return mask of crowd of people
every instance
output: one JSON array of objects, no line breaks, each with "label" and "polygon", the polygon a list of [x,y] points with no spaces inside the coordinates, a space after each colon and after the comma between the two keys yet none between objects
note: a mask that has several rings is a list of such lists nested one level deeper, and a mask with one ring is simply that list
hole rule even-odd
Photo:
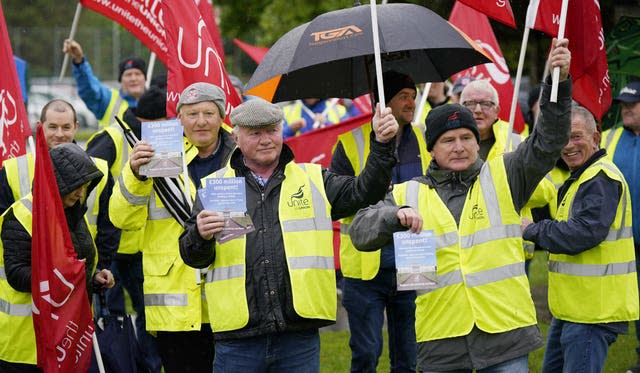
[{"label": "crowd of people", "polygon": [[[125,315],[125,290],[136,314],[137,341],[143,353],[144,372],[320,372],[320,328],[336,322],[337,290],[348,317],[351,372],[375,372],[382,352],[385,320],[391,372],[529,372],[528,353],[545,346],[543,372],[602,372],[609,347],[636,320],[640,354],[640,337],[637,257],[640,249],[640,204],[640,173],[635,161],[640,159],[640,82],[631,82],[618,93],[623,126],[601,133],[592,113],[572,102],[569,40],[553,40],[548,65],[560,68],[557,103],[550,100],[550,78],[531,92],[528,134],[509,133],[509,124],[499,118],[500,104],[497,91],[488,80],[462,77],[449,90],[444,82],[434,82],[428,92],[402,71],[385,71],[383,79],[387,107],[374,106],[370,122],[338,136],[329,169],[297,162],[285,139],[343,121],[355,112],[346,100],[305,98],[281,106],[252,96],[228,113],[223,89],[206,81],[191,84],[181,92],[176,111],[183,133],[186,174],[174,180],[174,191],[192,200],[191,217],[181,220],[157,188],[156,180],[140,172],[155,156],[152,142],[129,143],[116,115],[138,140],[141,136],[141,123],[166,120],[166,77],[146,88],[145,61],[128,57],[119,64],[119,90],[106,87],[93,73],[79,43],[65,40],[79,94],[103,127],[82,148],[74,143],[79,124],[73,107],[61,97],[43,107],[38,125],[44,130],[75,251],[85,262],[88,295],[106,291],[106,306],[112,314]],[[31,313],[31,190],[35,156],[29,154],[5,161],[0,175],[0,372],[39,372]],[[416,290],[399,290],[393,233],[406,231],[432,234],[438,273],[434,285]],[[207,208],[199,189],[211,181],[241,178],[252,230],[231,240],[220,240],[229,217]],[[534,248],[549,252],[549,307],[553,317],[546,343],[539,329],[527,272]],[[335,270],[332,221],[340,221],[340,271]],[[416,95],[428,94],[422,118],[416,118]],[[242,96],[242,82],[231,79]],[[640,359],[631,371],[640,373]]]}]

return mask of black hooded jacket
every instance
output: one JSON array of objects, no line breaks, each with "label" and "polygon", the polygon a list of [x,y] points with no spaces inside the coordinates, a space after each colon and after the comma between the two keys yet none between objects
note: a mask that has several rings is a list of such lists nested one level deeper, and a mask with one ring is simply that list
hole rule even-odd
[{"label": "black hooded jacket", "polygon": [[[2,223],[2,228],[0,235],[4,249],[3,253],[7,280],[15,290],[23,292],[31,292],[31,236],[14,215],[13,206],[7,210]],[[53,167],[61,198],[85,184],[90,182],[87,194],[95,187],[103,175],[90,158],[78,145],[70,143],[60,145],[50,150]],[[64,210],[73,245],[79,259],[86,259],[85,267],[87,282],[87,289],[90,297],[92,290],[93,269],[97,260],[96,249],[84,217],[87,208],[84,201],[79,201],[72,206]]]}]

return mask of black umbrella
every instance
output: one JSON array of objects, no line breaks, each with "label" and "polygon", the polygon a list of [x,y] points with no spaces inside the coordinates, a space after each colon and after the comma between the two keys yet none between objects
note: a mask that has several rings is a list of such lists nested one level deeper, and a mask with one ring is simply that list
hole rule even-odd
[{"label": "black umbrella", "polygon": [[[336,97],[356,97],[371,91],[375,77],[373,45],[370,8],[367,4],[325,13],[285,34],[271,47],[249,81],[247,94],[260,96],[273,102],[309,97],[321,98]],[[422,6],[396,3],[377,6],[378,24],[382,62],[382,71],[393,70],[407,74],[418,82],[431,82],[444,81],[454,73],[475,65],[492,62],[475,43],[437,14]]]}]

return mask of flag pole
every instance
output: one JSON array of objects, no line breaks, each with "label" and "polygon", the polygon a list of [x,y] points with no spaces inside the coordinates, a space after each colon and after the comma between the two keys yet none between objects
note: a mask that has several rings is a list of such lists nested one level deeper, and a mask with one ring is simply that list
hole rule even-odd
[{"label": "flag pole", "polygon": [[[74,39],[76,32],[79,19],[82,8],[82,5],[78,2],[72,23],[71,30],[70,29],[69,39]],[[61,82],[63,78],[68,65],[69,59],[69,54],[65,53],[61,70],[59,78],[59,82]]]},{"label": "flag pole", "polygon": [[[568,0],[563,0],[562,4],[559,25],[558,35],[557,38],[560,39],[564,38],[566,22],[567,11],[568,5]],[[552,75],[552,85],[551,89],[550,102],[556,103],[557,99],[559,79],[560,69],[559,67],[554,67]]]},{"label": "flag pole", "polygon": [[[377,5],[375,0],[370,0],[370,4],[372,24],[372,32],[374,48],[374,56],[376,71],[376,78],[378,93],[379,100],[381,111],[386,107],[386,103],[384,93],[384,89],[382,76],[382,72],[379,39],[378,30]],[[375,114],[375,108],[373,108],[374,112]]]},{"label": "flag pole", "polygon": [[[517,106],[517,99],[520,87],[521,79],[528,40],[530,28],[525,24],[521,46],[514,87],[510,110],[508,131],[507,132],[507,137],[504,151],[505,153],[511,151],[512,136],[514,125]],[[529,13],[530,9],[528,7],[527,14],[527,19],[529,19]]]},{"label": "flag pole", "polygon": [[156,58],[156,56],[155,52],[151,52],[149,59],[149,61],[146,74],[146,81],[145,85],[146,89],[149,89],[150,87],[151,82],[151,78],[153,74]]},{"label": "flag pole", "polygon": [[433,83],[429,82],[424,85],[421,96],[419,102],[418,110],[415,114],[413,120],[413,122],[418,124],[418,125],[422,127],[425,123],[420,123],[418,122],[422,116],[422,115],[424,111],[424,107],[432,84]]},{"label": "flag pole", "polygon": [[105,373],[105,370],[103,362],[101,355],[100,349],[95,331],[94,332],[92,337],[93,341],[94,353],[95,354],[98,367],[100,373]]}]

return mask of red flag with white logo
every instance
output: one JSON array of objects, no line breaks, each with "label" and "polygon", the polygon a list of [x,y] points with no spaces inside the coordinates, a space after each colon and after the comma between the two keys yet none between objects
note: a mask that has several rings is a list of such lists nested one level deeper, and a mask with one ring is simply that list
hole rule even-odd
[{"label": "red flag with white logo", "polygon": [[[598,0],[569,0],[567,14],[565,36],[569,41],[569,48],[572,54],[570,72],[573,82],[573,99],[589,110],[599,121],[606,112],[612,103],[612,97],[600,7]],[[560,12],[562,0],[531,0],[528,13],[527,26],[546,33],[555,38],[558,34]]]},{"label": "red flag with white logo", "polygon": [[482,0],[457,0],[463,3],[488,16],[488,17],[500,22],[512,28],[516,28],[513,12],[509,0],[496,0],[492,1]]},{"label": "red flag with white logo", "polygon": [[49,152],[42,128],[38,127],[37,132],[35,169],[33,185],[32,236],[32,250],[31,254],[33,318],[37,349],[37,365],[46,372],[86,372],[91,361],[94,326],[86,288],[85,262],[78,261],[71,239]]},{"label": "red flag with white logo", "polygon": [[130,32],[148,48],[157,55],[163,63],[167,64],[167,46],[165,42],[165,30],[163,24],[163,18],[161,4],[162,0],[148,0],[142,1],[120,0],[80,0],[81,5],[86,8],[90,9],[111,19],[121,25]]},{"label": "red flag with white logo", "polygon": [[291,137],[284,142],[292,149],[295,156],[295,161],[299,163],[314,163],[321,164],[324,168],[328,168],[330,164],[333,148],[336,143],[339,135],[349,131],[371,121],[371,113],[365,113],[334,125],[327,126],[323,128],[308,132],[299,136]]},{"label": "red flag with white logo", "polygon": [[211,36],[213,42],[223,62],[225,58],[223,44],[219,29],[216,20],[215,10],[210,0],[194,0],[202,17]]},{"label": "red flag with white logo", "polygon": [[530,0],[527,12],[526,26],[530,28],[543,32],[554,37],[558,35],[558,31],[559,25],[562,0]]},{"label": "red flag with white logo", "polygon": [[175,116],[177,103],[182,90],[192,83],[199,82],[207,82],[219,86],[226,93],[226,114],[230,113],[231,109],[240,104],[241,100],[228,78],[222,59],[216,49],[206,25],[193,1],[184,1],[167,0],[162,2],[162,7],[164,14],[167,44],[169,48],[167,65],[168,71],[167,102],[167,116]]},{"label": "red flag with white logo", "polygon": [[31,135],[31,129],[28,122],[28,117],[22,95],[7,28],[4,17],[1,4],[0,2],[0,45],[4,46],[0,51],[0,66],[8,67],[0,69],[0,168],[5,159],[16,157],[26,153],[26,138]]},{"label": "red flag with white logo", "polygon": [[[457,1],[454,6],[449,18],[449,22],[464,32],[479,44],[485,52],[491,56],[495,63],[487,63],[482,65],[478,65],[462,71],[454,75],[451,79],[454,81],[463,76],[472,76],[478,79],[488,79],[497,91],[499,96],[500,106],[499,118],[508,122],[511,108],[511,103],[514,89],[509,70],[498,43],[489,22],[487,16]],[[514,130],[519,133],[524,129],[524,119],[519,104],[516,109],[516,115],[514,123]]]}]

